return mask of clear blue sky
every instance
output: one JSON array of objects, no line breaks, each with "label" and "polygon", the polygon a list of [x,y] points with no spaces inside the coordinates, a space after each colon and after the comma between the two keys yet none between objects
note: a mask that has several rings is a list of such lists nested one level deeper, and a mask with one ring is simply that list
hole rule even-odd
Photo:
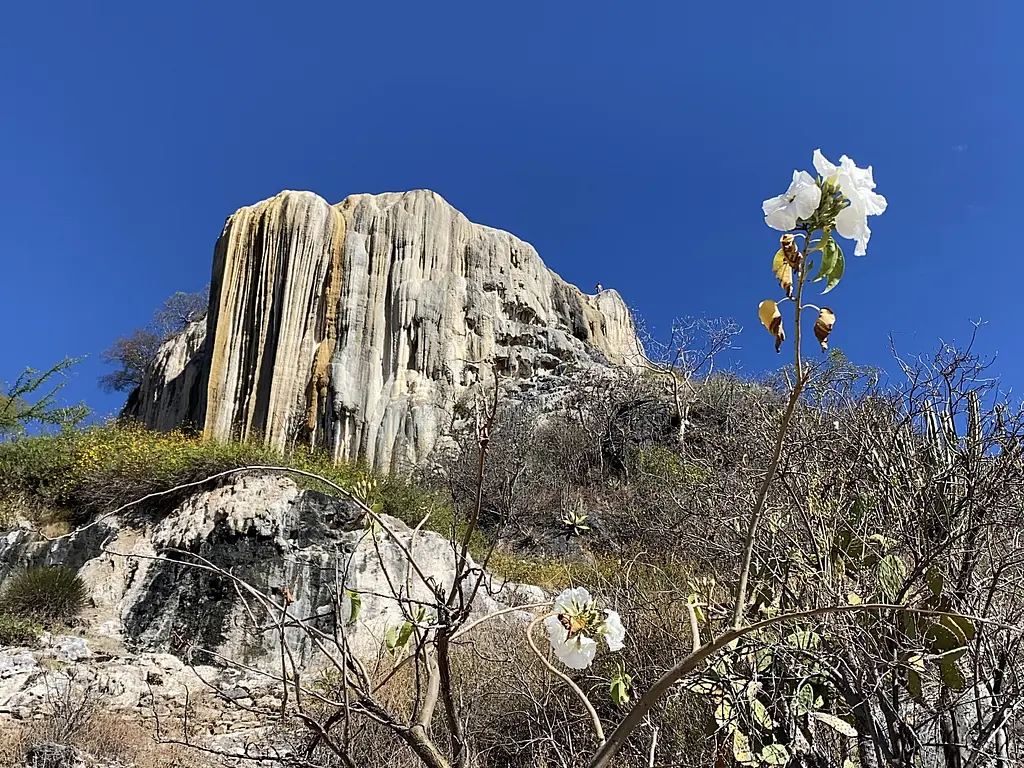
[{"label": "clear blue sky", "polygon": [[734,363],[755,374],[780,363],[756,317],[757,302],[776,293],[769,267],[778,237],[761,222],[760,202],[783,191],[794,168],[810,169],[813,148],[871,165],[890,210],[875,220],[867,258],[854,260],[829,302],[839,316],[832,339],[857,362],[885,364],[890,331],[909,353],[969,335],[969,319],[985,318],[982,349],[1000,354],[997,369],[1011,386],[1024,375],[1017,294],[1022,272],[1017,231],[1024,164],[1024,5],[1018,2],[573,2],[175,2],[56,2],[5,6],[0,42],[0,377],[7,381],[25,366],[44,367],[64,355],[91,354],[66,391],[107,414],[124,400],[98,391],[99,353],[114,337],[146,322],[164,296],[208,283],[213,245],[227,214],[286,188],[313,190],[334,203],[350,193],[432,188],[476,221],[508,230],[533,243],[551,268],[587,290],[597,282],[616,288],[657,328],[679,313],[735,316],[746,325]]}]

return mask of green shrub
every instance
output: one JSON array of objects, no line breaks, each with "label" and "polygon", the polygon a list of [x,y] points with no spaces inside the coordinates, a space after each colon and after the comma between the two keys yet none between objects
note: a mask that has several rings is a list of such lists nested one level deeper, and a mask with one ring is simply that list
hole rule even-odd
[{"label": "green shrub", "polygon": [[[205,478],[213,474],[249,465],[270,465],[285,466],[319,474],[343,487],[351,487],[362,471],[354,464],[334,465],[329,455],[300,447],[285,454],[256,442],[235,441],[224,443],[203,440],[182,431],[155,432],[136,424],[110,424],[54,435],[27,437],[0,444],[0,510],[16,504],[34,518],[44,513],[51,516],[58,510],[75,510],[72,523],[81,522],[92,514],[105,512],[146,495]],[[291,476],[302,487],[318,487],[315,481]]]},{"label": "green shrub", "polygon": [[683,474],[683,463],[679,455],[663,445],[651,444],[638,450],[636,456],[636,470],[642,474],[654,476],[660,478],[675,478]]},{"label": "green shrub", "polygon": [[0,612],[0,647],[23,646],[34,647],[42,631],[41,627],[29,619],[2,612]]},{"label": "green shrub", "polygon": [[59,505],[65,500],[70,486],[73,482],[73,445],[78,433],[69,432],[56,435],[24,437],[11,441],[0,443],[0,499],[10,502],[32,500],[44,505]]},{"label": "green shrub", "polygon": [[84,582],[73,570],[60,566],[44,566],[29,568],[16,575],[9,583],[0,599],[0,610],[16,617],[33,620],[44,624],[65,623],[71,621],[80,613],[86,602],[86,588]]},{"label": "green shrub", "polygon": [[711,474],[708,469],[696,463],[684,461],[676,452],[663,445],[653,444],[641,448],[635,453],[635,468],[641,476],[650,480],[671,481],[674,485],[689,486],[709,481]]}]

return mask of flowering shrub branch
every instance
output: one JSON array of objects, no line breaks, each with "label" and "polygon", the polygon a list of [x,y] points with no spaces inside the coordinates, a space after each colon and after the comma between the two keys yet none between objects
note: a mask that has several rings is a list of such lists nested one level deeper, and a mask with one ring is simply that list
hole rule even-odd
[{"label": "flowering shrub branch", "polygon": [[[845,272],[845,257],[833,234],[856,241],[855,255],[864,256],[870,235],[866,217],[885,212],[886,200],[875,192],[872,168],[861,169],[845,154],[837,167],[816,150],[813,157],[817,178],[804,171],[795,171],[785,193],[763,201],[762,208],[767,226],[784,233],[772,262],[772,272],[784,294],[779,300],[767,299],[757,308],[760,321],[773,337],[777,353],[786,339],[785,324],[780,305],[793,302],[793,351],[794,373],[786,403],[779,422],[771,458],[759,485],[745,532],[740,569],[734,593],[731,628],[701,646],[694,608],[689,607],[694,646],[692,653],[671,669],[642,696],[591,761],[591,768],[603,768],[610,760],[658,699],[709,656],[756,629],[790,619],[865,608],[862,606],[842,606],[780,616],[744,627],[751,569],[760,525],[771,485],[776,477],[792,419],[811,374],[802,356],[802,311],[813,306],[804,304],[804,292],[808,282],[825,282],[824,294],[834,289]],[[813,307],[819,311],[813,330],[824,353],[836,317],[831,307]],[[768,763],[783,756],[786,749],[771,744],[772,752]],[[808,281],[816,257],[821,259],[817,274]]]}]

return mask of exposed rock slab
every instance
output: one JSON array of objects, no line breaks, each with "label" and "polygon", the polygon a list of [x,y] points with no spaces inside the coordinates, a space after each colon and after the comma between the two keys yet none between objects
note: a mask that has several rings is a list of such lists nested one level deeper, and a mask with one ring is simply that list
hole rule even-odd
[{"label": "exposed rock slab", "polygon": [[[269,475],[250,475],[192,496],[157,522],[110,518],[82,532],[54,542],[35,541],[29,531],[15,531],[2,538],[4,561],[13,567],[59,563],[77,570],[87,584],[93,613],[89,620],[91,636],[107,638],[137,653],[171,653],[182,655],[196,647],[258,667],[275,668],[281,651],[275,631],[253,632],[252,616],[262,614],[258,600],[245,604],[231,579],[194,566],[198,563],[213,564],[281,602],[286,590],[292,616],[330,628],[337,595],[352,589],[362,597],[358,619],[346,634],[349,649],[368,661],[379,656],[386,631],[406,620],[402,605],[394,596],[397,584],[404,600],[430,602],[429,588],[410,570],[409,553],[421,574],[450,592],[455,569],[453,548],[446,538],[431,532],[415,532],[401,521],[384,517],[388,530],[369,531],[356,504],[297,487],[290,479]],[[473,609],[479,614],[500,609],[510,602],[536,602],[544,594],[535,588],[505,589],[500,601],[482,588]],[[296,661],[302,666],[322,664],[302,630],[287,630],[287,642]],[[199,655],[198,661],[211,663],[215,657]],[[64,655],[77,651],[69,644]]]}]

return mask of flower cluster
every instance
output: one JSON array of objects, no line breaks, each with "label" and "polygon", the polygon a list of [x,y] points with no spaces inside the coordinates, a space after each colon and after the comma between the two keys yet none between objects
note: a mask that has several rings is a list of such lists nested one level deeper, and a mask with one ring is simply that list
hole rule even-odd
[{"label": "flower cluster", "polygon": [[855,256],[866,256],[866,248],[871,234],[866,217],[883,213],[888,205],[886,199],[875,192],[872,167],[858,168],[853,160],[844,154],[840,159],[840,165],[834,165],[818,149],[813,152],[813,164],[820,177],[816,179],[805,171],[794,171],[791,184],[784,194],[765,200],[762,207],[767,225],[779,231],[795,230],[802,223],[806,229],[833,228],[840,236],[856,241]]},{"label": "flower cluster", "polygon": [[564,590],[556,599],[553,613],[544,622],[554,654],[566,666],[573,669],[583,669],[589,666],[596,656],[598,644],[596,638],[603,637],[610,651],[621,650],[626,632],[617,612],[613,610],[598,610],[596,602],[585,588],[579,587]]}]

